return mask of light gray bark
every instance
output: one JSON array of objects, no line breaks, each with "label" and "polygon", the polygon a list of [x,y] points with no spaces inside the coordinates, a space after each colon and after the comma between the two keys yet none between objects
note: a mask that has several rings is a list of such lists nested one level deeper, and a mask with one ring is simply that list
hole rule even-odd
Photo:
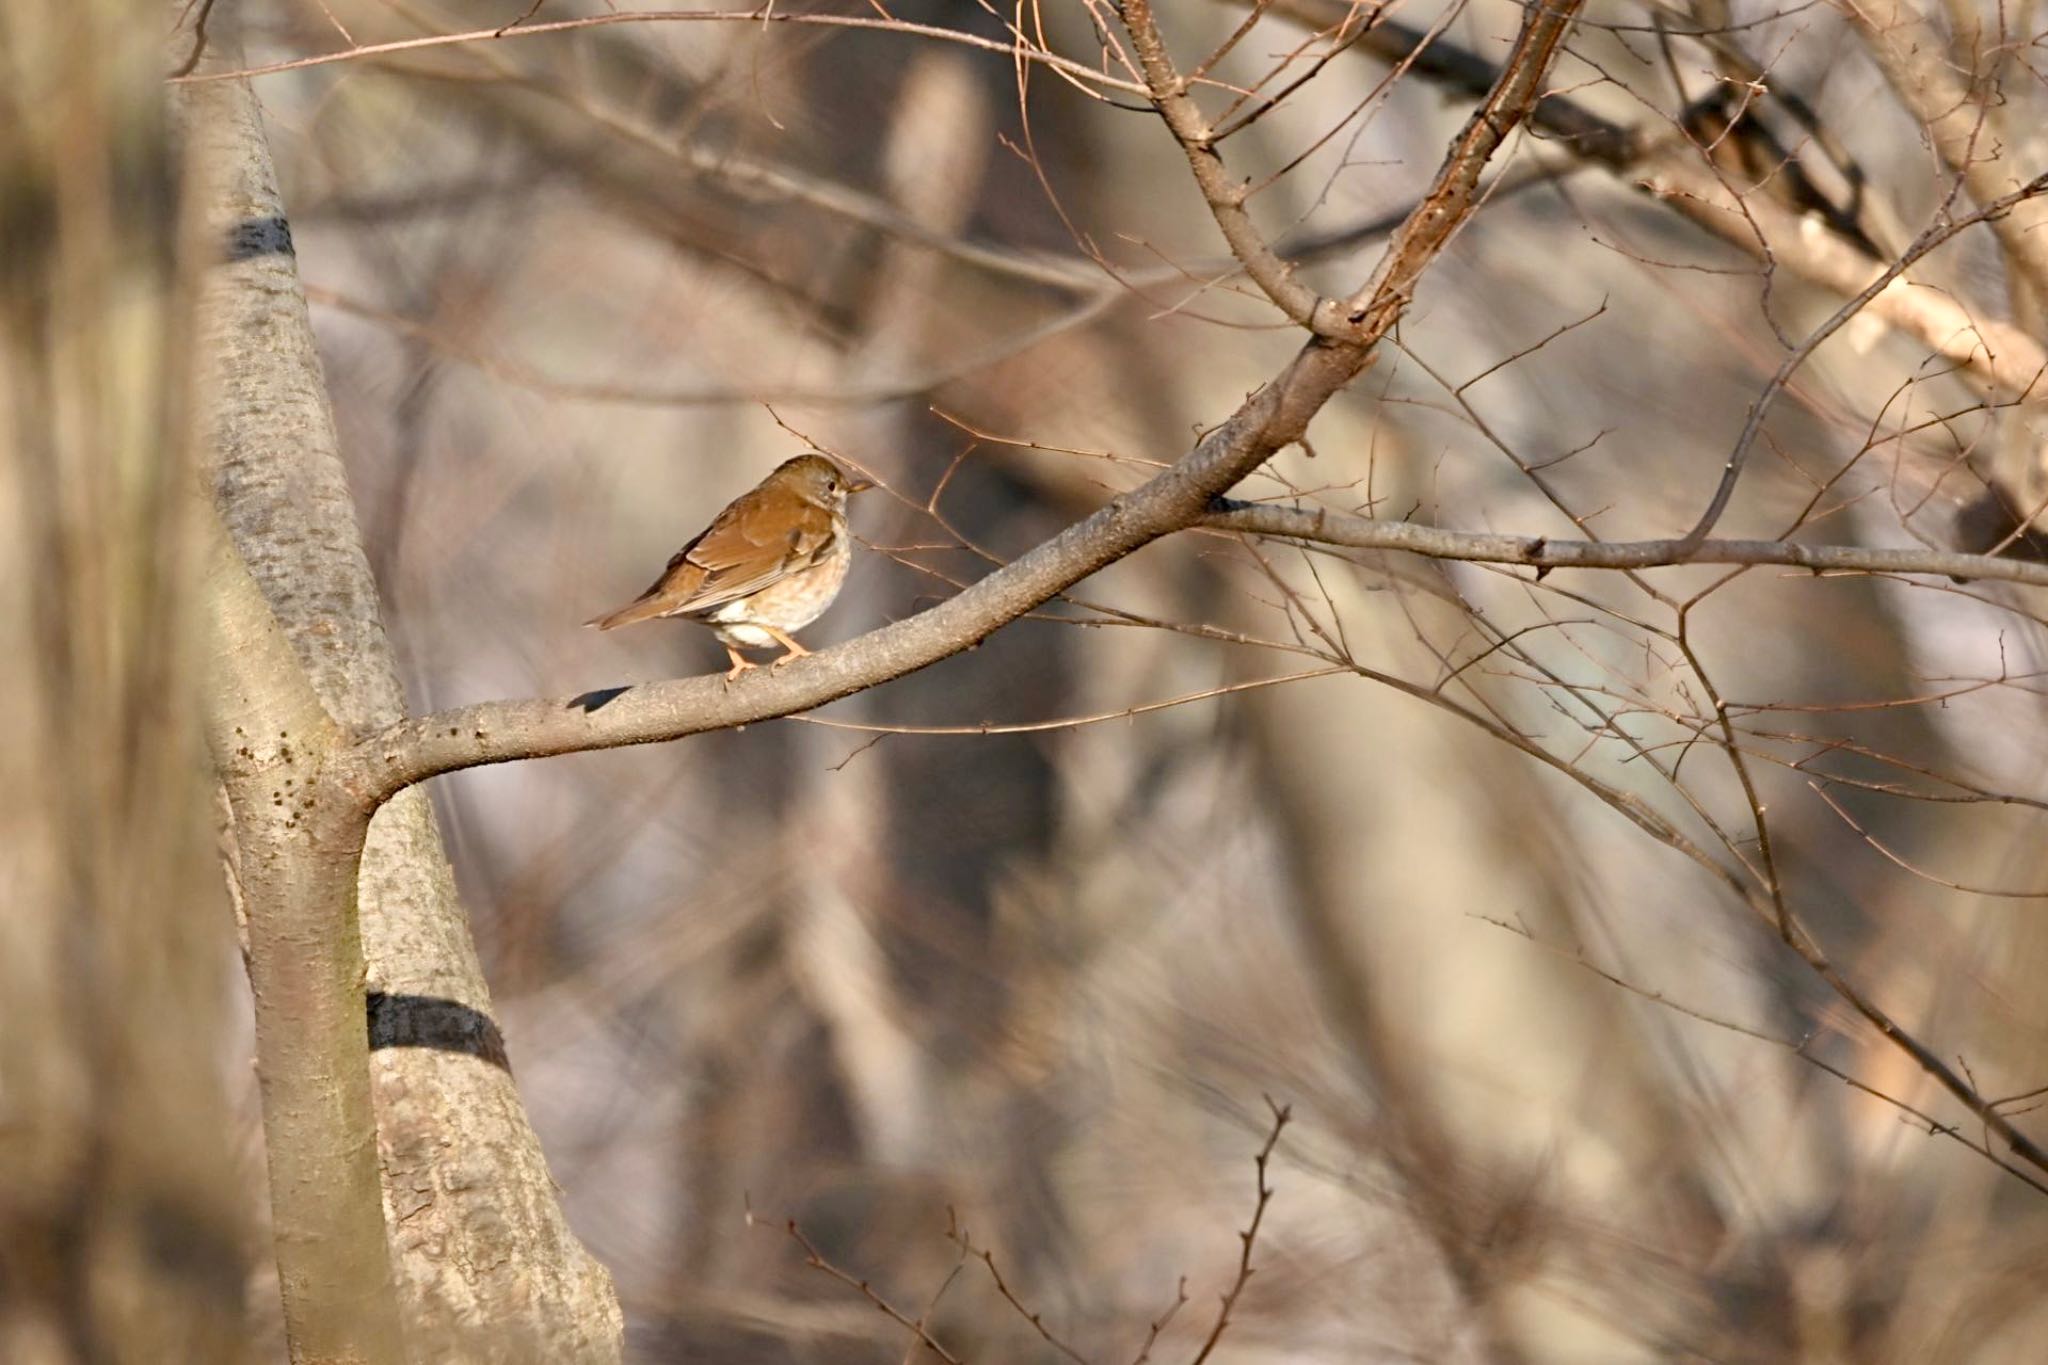
[{"label": "light gray bark", "polygon": [[[376,1112],[376,1146],[393,1262],[415,1359],[617,1360],[623,1326],[610,1278],[570,1233],[505,1060],[466,918],[425,795],[414,790],[379,810],[367,833],[356,891],[377,1046],[368,1060]],[[406,712],[354,515],[258,106],[246,83],[188,86],[188,121],[221,172],[214,226],[231,259],[211,274],[202,350],[212,368],[211,423],[221,518],[324,711],[344,734],[356,735],[400,721]],[[352,803],[335,800],[331,830],[344,830]],[[238,827],[244,865],[265,856]],[[297,829],[266,831],[282,843],[309,832],[310,813]],[[234,62],[239,54],[218,49],[210,60]],[[264,908],[251,887],[252,923]]]},{"label": "light gray bark", "polygon": [[326,773],[341,736],[317,700],[254,579],[217,526],[203,587],[210,618],[206,709],[208,737],[234,825],[235,881],[246,909],[247,960],[253,998],[273,1227],[286,1332],[294,1362],[401,1362],[404,1356],[379,1192],[363,999],[363,961],[356,915],[355,876],[365,822],[358,811],[335,796]]}]

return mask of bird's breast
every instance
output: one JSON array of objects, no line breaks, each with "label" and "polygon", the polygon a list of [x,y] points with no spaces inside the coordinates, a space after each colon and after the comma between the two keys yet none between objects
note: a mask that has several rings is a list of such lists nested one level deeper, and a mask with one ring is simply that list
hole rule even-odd
[{"label": "bird's breast", "polygon": [[842,535],[825,559],[788,571],[756,592],[714,608],[705,619],[721,627],[739,644],[765,646],[775,641],[763,631],[755,630],[751,636],[740,632],[750,625],[765,625],[789,632],[813,622],[832,602],[846,579],[851,559],[847,538]]}]

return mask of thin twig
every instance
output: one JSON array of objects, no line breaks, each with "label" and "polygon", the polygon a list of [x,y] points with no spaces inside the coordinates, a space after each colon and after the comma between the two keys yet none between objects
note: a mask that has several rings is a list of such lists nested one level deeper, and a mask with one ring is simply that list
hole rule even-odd
[{"label": "thin twig", "polygon": [[1028,1307],[1011,1288],[998,1267],[992,1251],[974,1246],[966,1229],[958,1223],[955,1211],[949,1208],[947,1235],[961,1250],[963,1256],[978,1260],[984,1265],[1000,1295],[1018,1315],[1031,1325],[1045,1342],[1076,1365],[1091,1365],[1086,1357],[1047,1328],[1040,1313]]},{"label": "thin twig", "polygon": [[413,51],[491,41],[509,41],[619,24],[722,22],[808,26],[889,32],[953,43],[1052,68],[1090,86],[1144,96],[1147,92],[1144,84],[1107,75],[1080,62],[1048,52],[940,26],[877,17],[776,11],[772,5],[752,11],[687,10],[608,13],[509,28],[487,28],[360,45],[342,50],[218,72],[172,77],[173,84],[243,79]]},{"label": "thin twig", "polygon": [[1798,370],[1820,345],[1903,277],[1908,268],[1971,226],[2001,218],[2019,204],[2048,192],[2048,173],[2044,173],[2004,196],[1966,214],[1944,218],[1919,236],[1907,250],[1832,314],[1785,357],[1753,404],[1707,508],[1681,542],[1688,547],[1698,546],[1712,530],[1727,507],[1749,455],[1760,435],[1767,412]]},{"label": "thin twig", "polygon": [[[797,1221],[792,1218],[784,1221],[785,1232],[804,1252],[807,1266],[816,1269],[861,1294],[879,1311],[910,1333],[920,1342],[949,1365],[963,1365],[961,1358],[949,1350],[930,1333],[923,1318],[912,1319],[891,1304],[876,1291],[869,1282],[846,1271],[829,1261],[801,1229]],[[750,1210],[747,1215],[750,1224],[756,1220]]]},{"label": "thin twig", "polygon": [[1152,1358],[1152,1351],[1163,1331],[1188,1301],[1186,1277],[1182,1275],[1177,1282],[1175,1299],[1161,1315],[1150,1322],[1147,1334],[1137,1354],[1131,1361],[1131,1365],[1148,1365]]},{"label": "thin twig", "polygon": [[1237,1272],[1229,1288],[1222,1294],[1217,1318],[1203,1344],[1189,1365],[1201,1365],[1209,1359],[1230,1323],[1232,1311],[1256,1270],[1252,1262],[1256,1239],[1274,1192],[1267,1179],[1271,1156],[1291,1116],[1291,1106],[1282,1106],[1266,1096],[1266,1102],[1272,1115],[1272,1125],[1265,1141],[1255,1157],[1256,1204],[1248,1227],[1238,1234],[1241,1246]]},{"label": "thin twig", "polygon": [[[1598,965],[1579,951],[1561,948],[1539,939],[1524,926],[1481,914],[1473,918],[1517,935],[1543,951],[1564,958],[1612,986],[1658,1006],[1714,1027],[1783,1049],[1848,1086],[1899,1111],[1932,1136],[1948,1137],[2039,1193],[2048,1194],[2048,1182],[1998,1155],[1988,1141],[1972,1141],[1954,1125],[1942,1122],[1921,1109],[1860,1080],[1812,1052],[1813,1034],[1795,1042],[1682,1003],[1659,991],[1644,987]],[[2002,1108],[2016,1098],[2028,1098],[2037,1091],[2023,1096],[1987,1101],[1993,1108]]]}]

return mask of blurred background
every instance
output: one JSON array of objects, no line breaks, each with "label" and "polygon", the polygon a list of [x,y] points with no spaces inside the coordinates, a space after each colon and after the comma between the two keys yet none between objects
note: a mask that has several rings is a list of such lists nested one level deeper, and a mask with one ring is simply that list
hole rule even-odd
[{"label": "blurred background", "polygon": [[[1731,883],[1778,886],[1844,976],[2017,1116],[2048,1081],[2041,599],[2016,586],[1720,568],[1547,574],[1192,531],[1151,547],[956,659],[802,718],[658,746],[456,774],[431,789],[514,1068],[573,1227],[616,1279],[633,1359],[758,1365],[934,1359],[784,1229],[975,1361],[1134,1360],[1183,1290],[1150,1358],[1189,1360],[1235,1278],[1275,1104],[1291,1106],[1245,1286],[1218,1361],[2026,1361],[2039,1359],[2048,1196],[1968,1147],[1982,1131],[1784,947]],[[707,631],[665,622],[601,636],[577,624],[632,597],[718,508],[810,442],[871,475],[849,588],[804,640],[818,648],[919,610],[1143,480],[1283,365],[1301,339],[1233,273],[1183,157],[1155,116],[1001,53],[856,27],[633,22],[372,55],[258,79],[367,549],[412,707],[577,692],[723,667]],[[1238,495],[1471,530],[1623,540],[1690,527],[1774,370],[1844,300],[1702,228],[1564,135],[1542,130],[1518,141],[1492,197],[1433,270],[1383,358]],[[1898,250],[1951,206],[1949,180],[1852,27],[1831,7],[1597,3],[1551,79],[1579,109],[1714,156],[1739,185]],[[1356,288],[1472,105],[1441,71],[1394,72],[1362,21],[1405,25],[1497,62],[1520,11],[1423,0],[1391,8],[1268,5],[1212,74],[1286,98],[1224,144],[1263,225],[1325,294]],[[2040,420],[1904,335],[1856,322],[1819,348],[1773,403],[1721,535],[1950,547]],[[250,64],[521,20],[528,0],[263,0],[243,8]],[[1998,77],[2016,165],[2038,171],[2044,99],[2025,46],[2038,12],[1953,4],[1940,17],[1955,52]],[[1099,68],[1088,8],[844,3],[780,8],[937,25],[1009,44],[1012,24]],[[1928,259],[1919,286],[2041,335],[1982,228]],[[1192,0],[1160,15],[1184,69],[1234,34],[1247,8]],[[253,1077],[232,1071],[242,1190],[263,1189]],[[530,23],[611,13],[608,4],[548,0]],[[1835,165],[1832,219],[1794,170]]]}]

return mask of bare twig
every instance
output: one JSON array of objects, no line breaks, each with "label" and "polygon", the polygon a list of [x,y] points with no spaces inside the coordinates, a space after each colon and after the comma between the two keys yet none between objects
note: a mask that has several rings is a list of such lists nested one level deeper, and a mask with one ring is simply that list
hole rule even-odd
[{"label": "bare twig", "polygon": [[1240,1253],[1237,1270],[1231,1284],[1222,1294],[1217,1318],[1202,1345],[1189,1364],[1201,1365],[1210,1358],[1230,1323],[1231,1313],[1256,1270],[1252,1261],[1257,1236],[1274,1192],[1267,1180],[1271,1156],[1291,1116],[1291,1106],[1278,1105],[1269,1097],[1265,1100],[1273,1118],[1267,1138],[1255,1157],[1256,1201],[1252,1217],[1246,1229],[1239,1233]]},{"label": "bare twig", "polygon": [[1013,1310],[1034,1328],[1042,1340],[1076,1365],[1091,1365],[1086,1357],[1047,1328],[1040,1313],[1028,1307],[1013,1290],[1002,1274],[991,1250],[975,1246],[965,1228],[958,1223],[954,1211],[949,1208],[947,1237],[959,1247],[963,1255],[978,1260],[983,1264],[1000,1295]]},{"label": "bare twig", "polygon": [[[2009,157],[2018,149],[2004,127],[2003,95],[1994,89],[1986,100],[1973,97],[1974,73],[1958,73],[1949,61],[1949,48],[1930,21],[1909,4],[1874,0],[1853,0],[1840,6],[1855,24],[1888,83],[1922,128],[1943,163],[1960,178],[1971,199],[1986,206],[2009,194],[2022,177],[2014,174]],[[2048,236],[2039,217],[2030,222],[2001,213],[1989,221],[2014,275],[2044,304],[2048,304]]]},{"label": "bare twig", "polygon": [[[1706,510],[1681,542],[1688,548],[1695,547],[1710,533],[1730,501],[1737,482],[1773,401],[1819,345],[1896,284],[1913,264],[1970,227],[2002,217],[2018,205],[2048,191],[2048,173],[2044,173],[2013,192],[1988,203],[1971,213],[1947,218],[1927,230],[1899,257],[1839,308],[1786,356],[1754,403]],[[2021,392],[2031,392],[2045,377],[2037,372]]]},{"label": "bare twig", "polygon": [[1914,876],[1938,885],[1967,894],[1994,898],[2035,900],[2048,898],[2048,891],[2033,891],[1972,885],[1940,877],[1914,864],[1873,834],[1818,782],[1809,782],[1809,788],[1865,843],[1888,861]]},{"label": "bare twig", "polygon": [[[923,1316],[913,1319],[895,1307],[866,1280],[852,1274],[828,1260],[803,1231],[795,1218],[784,1220],[785,1233],[805,1252],[805,1264],[859,1293],[879,1311],[905,1330],[948,1365],[963,1365],[962,1360],[932,1335]],[[747,1218],[752,1222],[754,1217],[750,1211]]]},{"label": "bare twig", "polygon": [[1131,1365],[1148,1365],[1152,1358],[1152,1352],[1162,1332],[1187,1302],[1186,1279],[1183,1275],[1177,1282],[1175,1299],[1160,1315],[1149,1323],[1147,1333],[1136,1356],[1131,1360]]},{"label": "bare twig", "polygon": [[607,13],[508,28],[486,28],[355,46],[338,51],[229,70],[172,77],[174,84],[241,79],[408,52],[490,41],[509,41],[619,24],[726,22],[764,25],[813,26],[886,32],[952,43],[1053,69],[1087,87],[1145,95],[1146,87],[1135,81],[1113,77],[1080,62],[1046,51],[945,27],[880,17],[777,11],[772,5],[752,11],[689,10]]},{"label": "bare twig", "polygon": [[1279,675],[1220,685],[1148,703],[1137,704],[1110,711],[1031,722],[987,722],[953,725],[896,724],[841,721],[822,717],[796,716],[790,718],[827,728],[883,735],[925,736],[981,736],[1043,732],[1084,727],[1177,708],[1208,699],[1349,672],[1347,666],[1331,665]]},{"label": "bare twig", "polygon": [[[1565,959],[1615,987],[1655,1005],[1722,1030],[1783,1049],[1849,1087],[1899,1111],[1932,1136],[1945,1137],[1974,1152],[2034,1191],[2048,1196],[2048,1181],[2000,1156],[1988,1141],[1971,1140],[1952,1123],[1945,1123],[1917,1107],[1862,1081],[1812,1052],[1812,1034],[1796,1042],[1680,1002],[1664,992],[1644,987],[1591,961],[1582,951],[1564,949],[1540,940],[1524,926],[1488,916],[1474,916],[1483,922],[1517,935],[1542,950]],[[1994,1108],[2003,1108],[2018,1096],[1986,1101]]]},{"label": "bare twig", "polygon": [[[1729,890],[1774,930],[1780,929],[1777,906],[1636,793],[1618,788],[1501,722],[1455,702],[1438,691],[1354,661],[1356,674],[1445,710],[1575,782],[1653,838],[1688,858]],[[1840,971],[1796,915],[1788,915],[1781,938],[1815,976],[1941,1087],[1965,1107],[2027,1165],[2048,1173],[2048,1149],[2017,1128],[2000,1108]]]}]

